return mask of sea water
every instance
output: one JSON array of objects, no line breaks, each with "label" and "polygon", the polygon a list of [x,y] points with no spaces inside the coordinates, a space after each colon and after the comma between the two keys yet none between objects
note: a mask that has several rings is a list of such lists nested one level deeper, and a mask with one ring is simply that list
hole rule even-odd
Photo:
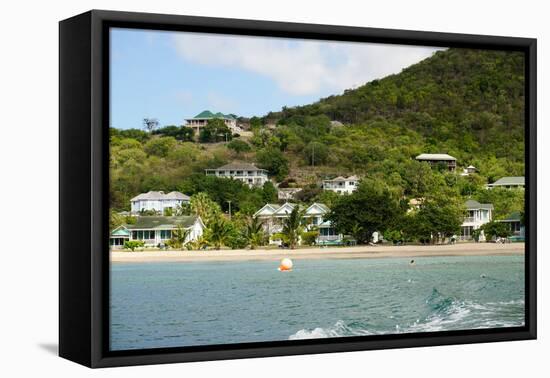
[{"label": "sea water", "polygon": [[133,263],[113,263],[111,269],[110,342],[111,350],[119,350],[333,337],[523,326],[525,321],[524,294],[524,256],[470,256],[466,257],[433,257],[415,258],[415,265],[410,265],[410,258],[295,260],[293,272],[279,272],[275,261]]}]

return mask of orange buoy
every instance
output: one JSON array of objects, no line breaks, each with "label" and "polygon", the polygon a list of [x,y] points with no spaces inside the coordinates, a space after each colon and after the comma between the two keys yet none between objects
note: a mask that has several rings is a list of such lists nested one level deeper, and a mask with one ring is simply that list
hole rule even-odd
[{"label": "orange buoy", "polygon": [[293,266],[293,264],[292,260],[288,258],[283,258],[285,259],[282,259],[279,267],[279,271],[291,271]]}]

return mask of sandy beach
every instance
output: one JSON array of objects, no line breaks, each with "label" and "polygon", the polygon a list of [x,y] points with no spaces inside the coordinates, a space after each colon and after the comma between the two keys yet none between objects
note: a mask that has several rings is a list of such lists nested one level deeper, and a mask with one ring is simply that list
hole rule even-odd
[{"label": "sandy beach", "polygon": [[292,250],[284,249],[228,250],[186,251],[138,251],[134,252],[120,251],[113,251],[109,254],[113,263],[125,262],[163,262],[228,261],[265,260],[279,260],[285,257],[293,259],[344,259],[367,258],[388,258],[411,257],[500,255],[519,255],[524,254],[525,247],[524,243],[503,244],[489,243],[460,243],[453,245],[436,245],[422,246],[418,245],[402,246],[377,246],[329,247],[325,248],[315,247]]}]

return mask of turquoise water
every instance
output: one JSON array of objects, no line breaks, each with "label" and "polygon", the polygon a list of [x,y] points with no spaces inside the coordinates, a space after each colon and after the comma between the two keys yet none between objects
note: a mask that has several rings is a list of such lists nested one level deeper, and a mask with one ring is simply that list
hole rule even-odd
[{"label": "turquoise water", "polygon": [[276,262],[261,261],[239,262],[147,263],[116,263],[111,266],[111,350],[117,350],[315,338],[520,326],[524,325],[524,256],[477,256],[473,257],[449,257],[415,258],[416,264],[410,267],[408,259],[373,259],[295,260],[293,272],[278,272]]}]

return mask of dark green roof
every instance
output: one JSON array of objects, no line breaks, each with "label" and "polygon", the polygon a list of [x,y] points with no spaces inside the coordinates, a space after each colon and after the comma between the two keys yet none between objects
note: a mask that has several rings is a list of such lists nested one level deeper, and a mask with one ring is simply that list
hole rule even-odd
[{"label": "dark green roof", "polygon": [[136,224],[128,224],[124,226],[129,230],[136,229],[173,229],[179,226],[186,228],[191,227],[195,222],[197,218],[196,216],[174,216],[170,217],[160,216],[140,216],[136,218]]},{"label": "dark green roof", "polygon": [[524,186],[525,184],[525,177],[523,176],[515,176],[513,177],[503,177],[493,183],[488,185],[489,186]]},{"label": "dark green roof", "polygon": [[466,201],[465,205],[468,210],[473,210],[484,209],[491,210],[494,208],[492,204],[484,204],[477,202],[479,201],[471,200],[471,199]]},{"label": "dark green roof", "polygon": [[224,114],[220,112],[214,113],[208,110],[205,110],[192,118],[197,119],[203,119],[220,118],[233,119],[237,118],[234,115],[230,114]]},{"label": "dark green roof", "polygon": [[515,211],[511,213],[504,219],[502,221],[508,222],[512,222],[521,221],[521,214],[519,211]]}]

